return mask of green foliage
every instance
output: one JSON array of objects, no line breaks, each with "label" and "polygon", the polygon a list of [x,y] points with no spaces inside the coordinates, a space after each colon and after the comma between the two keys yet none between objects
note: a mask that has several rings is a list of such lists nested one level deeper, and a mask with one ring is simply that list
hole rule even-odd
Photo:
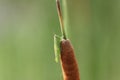
[{"label": "green foliage", "polygon": [[[55,0],[31,0],[33,1],[25,0],[0,0],[0,80],[61,80],[61,72],[60,65],[54,62],[53,40],[53,36],[55,33],[59,35],[61,34],[60,31],[59,22],[57,13]],[[68,36],[71,41],[73,45],[75,50],[75,54],[79,65],[81,80],[120,80],[120,0],[63,0],[67,3],[67,19],[68,17],[67,30]],[[66,19],[65,15],[63,15],[64,21]],[[63,9],[63,13],[65,12]],[[63,6],[64,8],[64,3]]]}]

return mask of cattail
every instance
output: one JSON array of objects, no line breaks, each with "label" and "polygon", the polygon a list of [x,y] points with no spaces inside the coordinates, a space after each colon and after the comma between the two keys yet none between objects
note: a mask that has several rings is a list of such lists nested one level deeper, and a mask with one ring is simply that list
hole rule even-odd
[{"label": "cattail", "polygon": [[[59,39],[58,41],[56,36],[54,36],[54,40],[55,44],[54,42],[55,46],[54,47],[56,56],[58,56],[59,54],[60,51],[60,57],[61,66],[63,74],[63,79],[66,80],[80,80],[79,74],[79,70],[78,67],[74,53],[74,50],[70,42],[67,38],[65,32],[63,21],[62,14],[60,6],[60,1],[58,0],[56,0],[56,3],[58,14],[61,27],[62,38],[61,42]],[[56,57],[56,61],[58,61],[58,57]]]},{"label": "cattail", "polygon": [[63,39],[60,44],[61,51],[60,58],[61,65],[62,69],[63,75],[64,80],[80,80],[78,67],[74,53],[74,51],[72,46],[69,40],[65,40]]}]

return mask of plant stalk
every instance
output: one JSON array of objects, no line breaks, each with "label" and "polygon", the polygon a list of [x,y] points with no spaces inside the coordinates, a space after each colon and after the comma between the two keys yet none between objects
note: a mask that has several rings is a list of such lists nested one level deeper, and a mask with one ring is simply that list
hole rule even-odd
[{"label": "plant stalk", "polygon": [[61,31],[63,38],[63,39],[67,39],[66,36],[64,25],[62,14],[62,13],[60,5],[60,0],[56,0],[56,4],[58,13],[60,23]]}]

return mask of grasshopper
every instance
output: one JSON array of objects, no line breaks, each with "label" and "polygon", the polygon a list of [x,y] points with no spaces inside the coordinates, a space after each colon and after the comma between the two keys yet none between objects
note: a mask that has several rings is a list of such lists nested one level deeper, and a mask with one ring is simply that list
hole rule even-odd
[{"label": "grasshopper", "polygon": [[63,39],[55,34],[54,37],[54,49],[55,57],[55,61],[58,62],[60,55],[60,44],[61,40]]}]

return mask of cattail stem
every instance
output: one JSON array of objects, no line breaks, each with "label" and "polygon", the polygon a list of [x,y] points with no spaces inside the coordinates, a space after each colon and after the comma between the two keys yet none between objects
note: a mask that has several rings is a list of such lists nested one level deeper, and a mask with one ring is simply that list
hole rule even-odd
[{"label": "cattail stem", "polygon": [[58,0],[56,0],[56,4],[58,13],[60,23],[61,31],[63,38],[63,39],[67,39],[66,36],[65,29],[64,28],[64,24],[63,20],[62,13],[60,5],[60,1]]}]

